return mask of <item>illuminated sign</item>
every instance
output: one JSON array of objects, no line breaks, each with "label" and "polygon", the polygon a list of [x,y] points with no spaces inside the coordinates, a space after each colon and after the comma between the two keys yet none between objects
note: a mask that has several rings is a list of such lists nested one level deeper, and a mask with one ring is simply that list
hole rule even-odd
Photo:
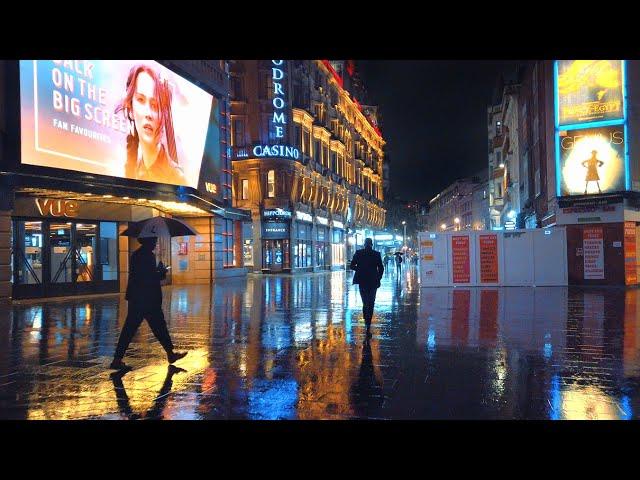
[{"label": "illuminated sign", "polygon": [[627,148],[626,81],[626,63],[620,60],[566,60],[554,62],[555,87],[556,161],[556,192],[557,196],[597,194],[626,190],[630,188],[629,165],[629,156]]},{"label": "illuminated sign", "polygon": [[304,212],[298,211],[296,211],[296,219],[299,220],[310,222],[314,221],[312,215],[309,214]]},{"label": "illuminated sign", "polygon": [[587,128],[558,132],[559,151],[559,164],[561,192],[561,196],[593,194],[621,191],[625,189],[625,146],[624,125],[595,128]]},{"label": "illuminated sign", "polygon": [[557,62],[557,80],[556,85],[558,125],[565,125],[580,124],[601,121],[618,120],[624,118],[624,85],[623,62],[619,60],[562,60]]},{"label": "illuminated sign", "polygon": [[50,215],[56,217],[77,217],[79,213],[79,203],[73,200],[51,199],[46,199],[36,198],[36,205],[41,216],[45,216]]},{"label": "illuminated sign", "polygon": [[218,99],[155,61],[146,60],[20,60],[21,163],[26,164],[138,180],[198,188],[202,163],[220,162],[219,114]]},{"label": "illuminated sign", "polygon": [[267,209],[263,210],[263,218],[268,219],[272,218],[280,220],[281,219],[292,219],[292,212],[281,208],[277,208],[275,209]]},{"label": "illuminated sign", "polygon": [[328,225],[328,219],[324,217],[317,216],[316,218],[317,222],[318,223],[322,225]]},{"label": "illuminated sign", "polygon": [[205,182],[205,187],[207,192],[215,194],[219,193],[218,192],[218,190],[217,185],[209,182]]},{"label": "illuminated sign", "polygon": [[270,156],[275,157],[280,157],[296,159],[296,160],[300,158],[300,154],[299,149],[291,146],[281,145],[256,145],[253,149],[253,155],[257,157],[266,157]]},{"label": "illuminated sign", "polygon": [[284,129],[286,124],[285,111],[285,102],[284,97],[285,93],[283,88],[284,82],[284,69],[282,68],[284,65],[284,60],[272,60],[273,67],[272,68],[273,92],[274,97],[272,102],[274,109],[272,121],[276,138],[284,138]]},{"label": "illuminated sign", "polygon": [[344,224],[342,222],[334,220],[333,222],[332,220],[332,224],[334,228],[343,229],[344,229]]},{"label": "illuminated sign", "polygon": [[262,239],[271,239],[275,238],[280,239],[289,237],[289,223],[281,222],[266,222],[263,224],[262,235]]}]

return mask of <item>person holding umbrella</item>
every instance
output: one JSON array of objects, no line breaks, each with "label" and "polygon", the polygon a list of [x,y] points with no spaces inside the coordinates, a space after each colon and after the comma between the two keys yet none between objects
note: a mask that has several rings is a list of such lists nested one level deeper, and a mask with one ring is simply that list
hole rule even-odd
[{"label": "person holding umbrella", "polygon": [[[131,255],[128,282],[125,298],[128,302],[128,311],[126,320],[120,335],[110,368],[117,370],[127,370],[131,368],[123,362],[124,355],[133,337],[145,318],[154,334],[166,352],[168,361],[171,364],[187,355],[187,352],[175,352],[162,309],[162,294],[160,281],[165,278],[168,268],[161,263],[156,266],[156,259],[153,252],[157,244],[158,235],[165,234],[172,236],[196,234],[188,226],[174,219],[169,219],[162,217],[156,217],[152,219],[137,223],[121,234],[127,236],[137,236],[142,246]],[[181,225],[188,230],[180,229]]]}]

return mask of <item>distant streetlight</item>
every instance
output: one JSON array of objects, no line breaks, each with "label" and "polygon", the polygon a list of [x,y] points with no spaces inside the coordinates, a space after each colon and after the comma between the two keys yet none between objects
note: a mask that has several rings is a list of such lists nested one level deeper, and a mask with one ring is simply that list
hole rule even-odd
[{"label": "distant streetlight", "polygon": [[446,230],[446,225],[444,222],[442,225],[441,223],[441,228],[442,230]]},{"label": "distant streetlight", "polygon": [[458,230],[460,230],[460,221],[459,217],[455,217],[454,222],[456,225]]},{"label": "distant streetlight", "polygon": [[499,166],[499,168],[504,168],[505,164],[504,166],[504,163],[500,163]]},{"label": "distant streetlight", "polygon": [[406,242],[406,220],[405,222],[403,219],[402,224],[404,228],[403,241],[404,245],[404,249],[405,251],[407,247]]}]

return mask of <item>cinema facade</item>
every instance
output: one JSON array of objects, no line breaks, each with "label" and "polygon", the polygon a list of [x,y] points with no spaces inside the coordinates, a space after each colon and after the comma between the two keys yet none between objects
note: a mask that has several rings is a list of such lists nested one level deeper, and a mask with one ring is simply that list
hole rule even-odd
[{"label": "cinema facade", "polygon": [[[228,66],[226,61],[179,61],[24,60],[0,62],[0,291],[0,300],[123,292],[127,281],[129,256],[139,242],[119,235],[132,222],[156,216],[177,217],[192,226],[199,235],[159,239],[156,256],[171,267],[166,284],[208,283],[223,277],[247,275],[242,260],[242,223],[250,220],[249,212],[232,207],[230,160],[228,156]],[[127,84],[132,85],[129,114],[119,107],[128,94]],[[165,152],[144,156],[148,144],[153,152]],[[133,138],[139,146],[131,149]]]}]

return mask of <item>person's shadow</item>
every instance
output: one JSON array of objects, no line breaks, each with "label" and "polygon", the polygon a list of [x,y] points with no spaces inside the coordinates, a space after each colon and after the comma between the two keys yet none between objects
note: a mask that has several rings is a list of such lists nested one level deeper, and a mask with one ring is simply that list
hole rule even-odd
[{"label": "person's shadow", "polygon": [[382,383],[376,375],[373,363],[370,340],[367,338],[363,344],[362,353],[362,358],[358,376],[351,390],[352,404],[356,413],[360,417],[368,417],[375,416],[376,411],[381,407],[384,400]]},{"label": "person's shadow", "polygon": [[143,415],[132,411],[126,390],[122,381],[123,376],[131,370],[122,370],[114,372],[110,376],[114,386],[117,402],[120,412],[130,420],[145,419],[161,419],[162,412],[164,411],[172,386],[172,378],[174,374],[179,373],[186,372],[186,370],[171,364],[168,367],[166,376],[162,386],[155,400],[153,406]]}]

